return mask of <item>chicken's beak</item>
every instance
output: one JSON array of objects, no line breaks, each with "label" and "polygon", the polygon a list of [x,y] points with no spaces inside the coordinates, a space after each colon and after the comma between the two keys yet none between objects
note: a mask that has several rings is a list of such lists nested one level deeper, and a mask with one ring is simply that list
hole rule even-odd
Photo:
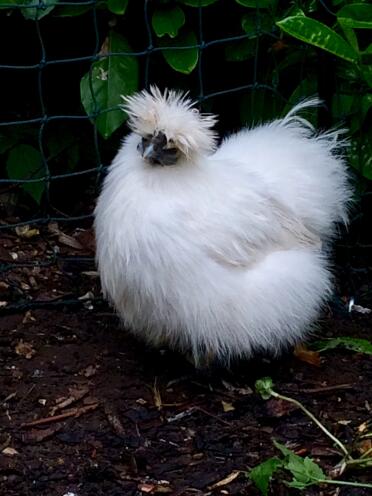
[{"label": "chicken's beak", "polygon": [[154,145],[153,143],[150,143],[144,150],[142,155],[144,159],[149,159],[153,158],[154,154],[155,154]]},{"label": "chicken's beak", "polygon": [[175,164],[178,158],[178,151],[175,149],[170,149],[166,147],[167,142],[165,134],[160,132],[151,138],[147,139],[143,138],[140,148],[143,157],[146,161],[152,165],[163,165],[161,166],[171,165]]}]

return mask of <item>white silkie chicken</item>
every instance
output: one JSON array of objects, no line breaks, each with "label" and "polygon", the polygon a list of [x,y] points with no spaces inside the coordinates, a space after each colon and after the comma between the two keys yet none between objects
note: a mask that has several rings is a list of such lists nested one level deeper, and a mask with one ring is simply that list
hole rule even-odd
[{"label": "white silkie chicken", "polygon": [[167,345],[191,355],[196,365],[211,357],[227,362],[233,357],[249,356],[256,350],[268,350],[275,353],[305,337],[332,288],[332,278],[323,246],[335,235],[338,222],[347,222],[347,206],[351,195],[345,164],[339,153],[338,132],[316,134],[309,123],[296,114],[303,109],[316,105],[316,99],[304,102],[293,109],[286,117],[252,129],[244,129],[230,136],[216,150],[216,136],[212,129],[216,121],[214,116],[200,114],[186,95],[173,91],[160,92],[155,86],[149,92],[144,91],[124,99],[132,132],[125,139],[108,172],[95,212],[97,259],[104,295],[111,301],[127,328],[155,346]]}]

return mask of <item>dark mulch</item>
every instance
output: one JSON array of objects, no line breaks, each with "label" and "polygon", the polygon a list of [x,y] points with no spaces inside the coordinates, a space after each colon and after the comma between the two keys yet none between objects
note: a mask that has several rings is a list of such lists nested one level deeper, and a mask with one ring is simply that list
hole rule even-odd
[{"label": "dark mulch", "polygon": [[[253,391],[255,379],[271,375],[278,391],[302,401],[332,432],[357,449],[358,427],[371,418],[372,360],[366,355],[337,350],[323,354],[320,367],[306,363],[289,353],[279,359],[260,358],[235,364],[230,370],[195,371],[183,357],[171,352],[150,350],[121,330],[116,318],[104,304],[84,300],[78,305],[66,305],[62,302],[77,294],[86,298],[99,295],[99,285],[91,266],[77,268],[69,259],[57,265],[38,269],[25,267],[7,271],[0,287],[0,299],[5,311],[21,300],[27,303],[37,300],[49,305],[44,308],[9,312],[0,317],[0,496],[62,496],[70,493],[79,496],[112,496],[154,494],[190,495],[203,494],[259,495],[243,472],[274,454],[272,437],[286,444],[300,454],[311,456],[328,472],[341,458],[327,438],[300,412],[273,400],[265,402]],[[75,251],[63,244],[67,239],[48,235],[29,240],[10,236],[1,239],[0,257],[4,263],[14,262],[14,252],[18,261],[46,256],[59,245],[61,255],[89,255],[89,239],[79,234],[82,247]],[[372,339],[371,317],[365,316],[343,316],[331,315],[321,322],[320,335],[346,335]],[[343,474],[344,479],[371,482],[372,478],[366,471]],[[336,494],[336,487],[307,490],[307,495]],[[368,495],[368,490],[346,488],[337,495]],[[282,484],[275,483],[273,493],[279,496],[292,493]],[[37,425],[26,425],[34,421],[42,421]],[[241,471],[234,479],[234,471]]]}]

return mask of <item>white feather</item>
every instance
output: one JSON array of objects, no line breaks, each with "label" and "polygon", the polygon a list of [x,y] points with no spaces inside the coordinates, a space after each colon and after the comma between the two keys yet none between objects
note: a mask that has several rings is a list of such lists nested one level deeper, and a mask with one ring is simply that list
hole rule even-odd
[{"label": "white feather", "polygon": [[[286,117],[250,130],[245,129],[228,137],[214,153],[215,137],[210,127],[215,121],[214,116],[203,116],[193,111],[191,102],[180,94],[170,91],[163,94],[153,87],[151,93],[143,92],[126,99],[126,107],[133,132],[126,139],[109,169],[95,212],[98,264],[104,293],[114,306],[128,329],[156,346],[166,344],[192,354],[196,363],[206,354],[228,361],[232,356],[250,356],[255,350],[264,349],[277,353],[284,347],[304,338],[330,293],[332,284],[326,253],[320,248],[334,237],[338,223],[347,221],[348,205],[351,195],[345,164],[339,153],[338,132],[318,134],[297,112],[318,104],[316,100],[307,101],[294,108]],[[154,167],[147,164],[137,150],[140,137],[160,130],[176,141],[184,155],[174,167]]]}]

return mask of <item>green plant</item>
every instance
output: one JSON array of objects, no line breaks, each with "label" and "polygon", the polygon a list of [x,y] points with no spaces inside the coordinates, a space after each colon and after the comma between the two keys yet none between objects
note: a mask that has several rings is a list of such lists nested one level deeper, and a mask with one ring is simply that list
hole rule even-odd
[{"label": "green plant", "polygon": [[312,344],[312,347],[319,352],[321,352],[340,347],[357,352],[372,355],[372,343],[366,339],[357,338],[353,338],[345,336],[340,336],[340,337],[328,339],[317,341]]},{"label": "green plant", "polygon": [[[337,480],[328,478],[320,466],[308,457],[302,458],[283,445],[273,440],[274,445],[281,453],[283,457],[273,457],[266,460],[252,469],[247,475],[255,484],[264,496],[268,494],[270,481],[276,473],[280,471],[289,472],[292,476],[292,480],[283,482],[288,486],[299,490],[303,490],[312,485],[325,484],[341,485],[353,487],[372,488],[372,484],[349,481]],[[370,451],[365,452],[364,455],[356,459],[352,457],[347,447],[337,438],[301,403],[295,399],[276,392],[273,388],[273,383],[271,377],[266,377],[256,381],[255,389],[265,401],[272,397],[293,404],[304,412],[328,437],[339,448],[343,455],[342,461],[339,464],[339,472],[341,473],[346,469],[352,467],[368,468],[372,466],[372,460]]]}]

